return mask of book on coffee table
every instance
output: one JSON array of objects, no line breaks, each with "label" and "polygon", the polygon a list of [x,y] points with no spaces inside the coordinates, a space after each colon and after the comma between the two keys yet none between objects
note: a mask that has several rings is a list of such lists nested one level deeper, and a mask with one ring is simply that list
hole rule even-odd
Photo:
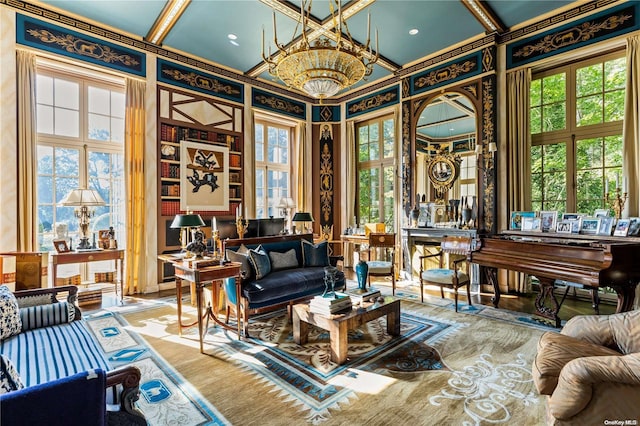
[{"label": "book on coffee table", "polygon": [[352,301],[349,295],[339,295],[336,297],[327,297],[317,296],[312,299],[310,303],[310,312],[324,314],[328,315],[333,314],[347,310],[350,310],[352,306]]},{"label": "book on coffee table", "polygon": [[374,298],[381,296],[381,292],[377,289],[371,288],[365,291],[361,291],[358,289],[351,290],[347,290],[345,294],[349,296],[354,304],[359,304],[365,301],[369,301]]}]

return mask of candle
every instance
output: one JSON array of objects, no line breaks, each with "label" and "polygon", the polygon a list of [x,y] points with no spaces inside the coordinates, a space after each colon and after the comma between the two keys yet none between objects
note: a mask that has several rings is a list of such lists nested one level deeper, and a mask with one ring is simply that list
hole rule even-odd
[{"label": "candle", "polygon": [[616,177],[616,189],[620,188],[620,173],[618,173]]},{"label": "candle", "polygon": [[244,217],[243,214],[242,203],[240,203],[239,208],[239,215],[240,217]]},{"label": "candle", "polygon": [[608,194],[609,190],[609,183],[607,178],[605,181],[605,194]]},{"label": "candle", "polygon": [[213,220],[213,230],[216,231],[217,229],[217,225],[216,218],[214,215]]}]

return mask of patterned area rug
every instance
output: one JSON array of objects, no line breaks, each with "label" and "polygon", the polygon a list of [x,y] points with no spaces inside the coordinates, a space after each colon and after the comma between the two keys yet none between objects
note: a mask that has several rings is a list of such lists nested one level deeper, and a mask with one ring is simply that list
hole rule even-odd
[{"label": "patterned area rug", "polygon": [[141,372],[140,396],[137,406],[144,414],[150,426],[181,425],[226,425],[230,423],[194,388],[135,332],[119,314],[105,311],[82,316],[98,340],[113,368],[125,365],[133,365],[139,368]]},{"label": "patterned area rug", "polygon": [[[168,306],[148,311],[114,315],[129,332],[137,334],[140,341],[145,340],[207,400],[215,407],[204,411],[223,413],[218,417],[233,424],[321,424],[325,425],[394,424],[459,424],[463,425],[500,424],[544,425],[544,403],[535,391],[530,371],[536,343],[542,332],[537,326],[523,326],[508,321],[454,312],[450,309],[402,300],[401,334],[398,338],[387,335],[384,316],[350,332],[347,363],[337,366],[329,360],[328,332],[312,327],[307,345],[299,346],[293,342],[290,323],[284,311],[252,317],[250,323],[251,339],[238,341],[234,333],[215,327],[210,328],[205,338],[205,355],[199,353],[196,328],[185,330],[182,338],[178,338],[174,306]],[[194,309],[187,309],[187,320]]]}]

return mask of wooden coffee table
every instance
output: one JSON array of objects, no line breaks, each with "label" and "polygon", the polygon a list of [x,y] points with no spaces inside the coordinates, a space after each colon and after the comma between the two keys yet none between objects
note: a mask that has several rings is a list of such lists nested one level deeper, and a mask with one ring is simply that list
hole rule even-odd
[{"label": "wooden coffee table", "polygon": [[350,311],[342,314],[328,315],[313,313],[309,311],[309,304],[298,304],[293,306],[293,331],[295,343],[302,345],[308,342],[309,323],[330,332],[331,360],[338,364],[343,364],[347,358],[348,331],[379,317],[387,315],[387,331],[389,335],[398,336],[400,332],[400,300],[385,296],[385,303],[366,303],[360,308],[354,308]]}]

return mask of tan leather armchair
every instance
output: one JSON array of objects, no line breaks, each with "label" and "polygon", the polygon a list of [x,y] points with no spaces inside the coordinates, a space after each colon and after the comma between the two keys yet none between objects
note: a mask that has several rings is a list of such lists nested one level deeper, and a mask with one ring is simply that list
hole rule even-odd
[{"label": "tan leather armchair", "polygon": [[610,315],[587,315],[574,317],[568,321],[560,333],[547,332],[540,339],[532,369],[535,384],[540,394],[547,395],[547,410],[548,424],[558,425],[613,424],[606,421],[640,421],[640,310]]}]

